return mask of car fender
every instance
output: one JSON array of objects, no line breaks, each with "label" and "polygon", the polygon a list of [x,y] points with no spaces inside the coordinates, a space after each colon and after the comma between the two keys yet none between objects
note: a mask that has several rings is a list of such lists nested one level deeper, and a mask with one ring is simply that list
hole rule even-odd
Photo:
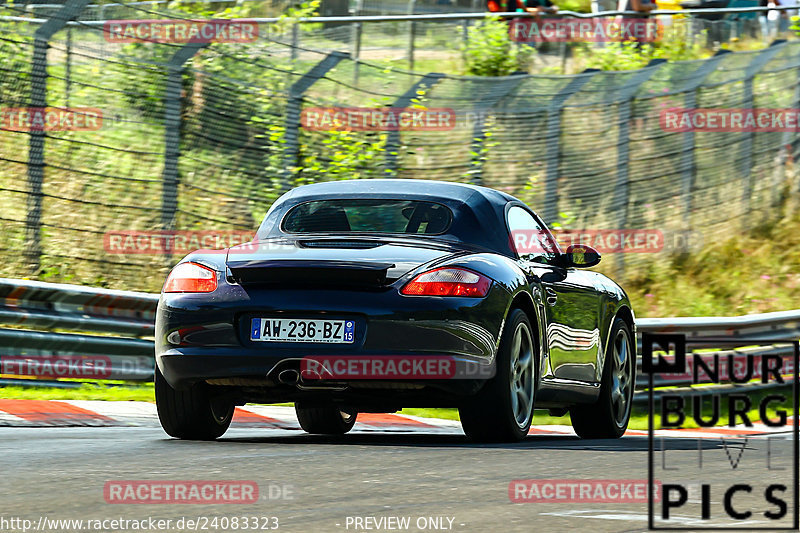
[{"label": "car fender", "polygon": [[597,287],[601,295],[600,317],[601,323],[600,331],[604,332],[601,338],[602,345],[598,353],[598,362],[596,366],[596,381],[601,382],[606,360],[606,350],[611,340],[612,327],[615,320],[622,313],[630,313],[631,321],[631,331],[634,350],[634,357],[636,357],[636,339],[635,316],[629,297],[618,283],[601,274],[597,273],[599,283]]},{"label": "car fender", "polygon": [[433,264],[424,265],[419,269],[409,275],[409,279],[433,267],[438,268],[448,266],[459,267],[471,270],[491,278],[506,293],[505,306],[502,314],[503,318],[495,333],[496,337],[495,349],[498,349],[506,319],[512,308],[512,304],[520,298],[526,300],[522,310],[534,315],[529,317],[538,339],[539,350],[538,359],[540,369],[538,376],[542,375],[541,369],[547,363],[546,344],[541,340],[545,338],[546,327],[541,283],[537,281],[531,281],[515,261],[499,254],[487,253],[477,253],[453,258]]}]

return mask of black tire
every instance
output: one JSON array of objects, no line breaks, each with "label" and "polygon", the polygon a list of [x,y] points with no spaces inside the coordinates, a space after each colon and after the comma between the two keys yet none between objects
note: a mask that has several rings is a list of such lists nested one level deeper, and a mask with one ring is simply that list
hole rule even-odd
[{"label": "black tire", "polygon": [[[621,437],[627,429],[630,417],[635,381],[636,364],[635,347],[632,340],[631,330],[627,323],[620,318],[616,318],[613,324],[606,352],[601,387],[596,404],[575,406],[570,409],[572,425],[579,437],[586,439],[611,439]],[[622,362],[618,354],[621,350],[625,352],[625,360]],[[625,343],[625,350],[620,349],[619,342],[623,338]],[[622,374],[628,376],[623,379]],[[624,406],[619,402],[624,401]]]},{"label": "black tire", "polygon": [[[507,317],[496,359],[496,373],[480,391],[466,403],[459,407],[460,420],[465,434],[472,440],[478,442],[519,442],[527,436],[533,416],[533,406],[538,385],[538,343],[529,319],[525,312],[520,309],[512,309]],[[521,343],[514,356],[515,336],[519,331]],[[519,403],[523,393],[527,395],[527,405]],[[519,386],[519,393],[512,393],[512,387]],[[528,356],[519,358],[521,352],[527,350]],[[512,372],[512,360],[517,370]],[[517,366],[517,360],[523,361]]]},{"label": "black tire", "polygon": [[357,412],[347,412],[340,410],[339,406],[310,407],[306,407],[301,403],[295,403],[295,409],[299,423],[302,429],[308,433],[312,434],[333,435],[341,435],[345,434],[351,430],[356,422],[357,416]]},{"label": "black tire", "polygon": [[169,385],[156,366],[154,384],[157,410],[161,426],[168,435],[176,438],[188,440],[213,440],[224,434],[230,425],[233,416],[235,405],[211,394],[210,386],[204,383],[197,383],[187,390],[176,390]]}]

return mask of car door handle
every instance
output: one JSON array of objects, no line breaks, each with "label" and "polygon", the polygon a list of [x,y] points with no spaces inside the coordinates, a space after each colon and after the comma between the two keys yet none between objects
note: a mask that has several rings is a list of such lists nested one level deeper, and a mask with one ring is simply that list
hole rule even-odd
[{"label": "car door handle", "polygon": [[546,299],[548,305],[553,306],[556,304],[557,300],[557,295],[556,291],[551,288],[547,287],[545,290],[547,296]]}]

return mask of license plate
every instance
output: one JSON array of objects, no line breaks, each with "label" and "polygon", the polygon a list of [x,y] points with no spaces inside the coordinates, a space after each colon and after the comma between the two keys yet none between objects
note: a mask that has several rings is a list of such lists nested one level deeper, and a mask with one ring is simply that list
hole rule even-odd
[{"label": "license plate", "polygon": [[251,341],[268,342],[296,342],[319,343],[354,343],[355,324],[353,320],[328,320],[285,318],[253,318],[250,330],[250,337]]}]

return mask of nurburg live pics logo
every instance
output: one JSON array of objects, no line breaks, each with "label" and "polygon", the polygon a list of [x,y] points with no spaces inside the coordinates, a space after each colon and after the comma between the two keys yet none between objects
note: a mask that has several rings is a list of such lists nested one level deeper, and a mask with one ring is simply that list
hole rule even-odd
[{"label": "nurburg live pics logo", "polygon": [[[800,525],[800,500],[798,496],[798,446],[800,442],[798,420],[798,364],[800,357],[800,342],[792,339],[744,340],[733,337],[687,337],[682,334],[642,334],[642,370],[648,377],[649,414],[648,481],[648,525],[650,530],[687,531],[709,530],[796,531]],[[654,376],[669,382],[671,375],[687,373],[687,343],[714,347],[752,345],[793,347],[793,357],[776,353],[732,350],[722,356],[718,354],[691,353],[691,385],[706,384],[678,395],[667,389],[654,402]],[[654,419],[658,415],[663,429],[679,429],[690,417],[700,426],[720,435],[718,440],[698,439],[696,452],[689,438],[660,438],[660,458],[656,459]],[[697,483],[677,479],[681,472],[679,457],[692,459],[689,476],[702,476],[699,494],[690,495],[690,491]],[[751,417],[771,431],[761,438],[735,437],[753,429]],[[659,468],[660,502],[655,499],[655,468]],[[718,386],[723,383],[736,383],[733,392],[722,394]],[[728,416],[723,420],[720,407],[727,400]],[[747,391],[760,392],[759,401],[754,403]],[[782,387],[778,392],[766,387],[773,385]],[[783,392],[790,387],[793,391],[790,398]],[[664,445],[673,447],[670,458]],[[724,428],[718,427],[719,420],[727,423]],[[759,415],[749,415],[756,409]],[[711,414],[704,410],[711,406]]]}]

